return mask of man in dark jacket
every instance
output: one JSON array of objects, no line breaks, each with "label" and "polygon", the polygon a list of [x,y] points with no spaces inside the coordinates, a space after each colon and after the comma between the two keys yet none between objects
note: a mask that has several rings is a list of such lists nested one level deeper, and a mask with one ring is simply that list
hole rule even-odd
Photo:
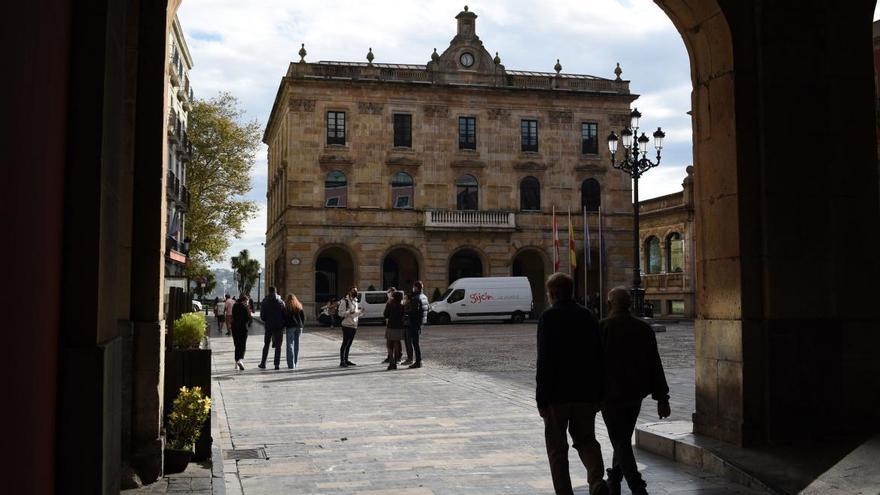
[{"label": "man in dark jacket", "polygon": [[274,368],[279,370],[282,334],[284,322],[283,314],[284,304],[277,292],[275,287],[269,287],[269,292],[263,300],[261,304],[261,308],[260,317],[265,325],[264,344],[261,362],[258,366],[260,368],[265,368],[270,342],[275,349],[274,358]]},{"label": "man in dark jacket", "polygon": [[643,398],[650,394],[657,403],[658,416],[662,419],[670,415],[668,388],[653,329],[645,322],[632,316],[629,311],[631,299],[627,289],[620,287],[610,290],[608,300],[611,314],[600,322],[605,368],[605,400],[602,413],[613,448],[612,469],[608,469],[610,494],[620,494],[622,478],[626,478],[628,486],[634,495],[647,494],[646,485],[637,468],[632,448],[631,440]]},{"label": "man in dark jacket", "polygon": [[594,423],[603,395],[603,370],[598,323],[592,312],[577,304],[572,297],[574,285],[571,276],[556,272],[548,280],[546,285],[551,305],[539,318],[537,333],[537,350],[536,397],[538,409],[545,425],[545,440],[555,494],[573,494],[569,470],[567,432],[571,435],[575,449],[587,469],[590,494],[607,494],[607,486],[603,480],[604,466],[600,446],[595,437]]}]

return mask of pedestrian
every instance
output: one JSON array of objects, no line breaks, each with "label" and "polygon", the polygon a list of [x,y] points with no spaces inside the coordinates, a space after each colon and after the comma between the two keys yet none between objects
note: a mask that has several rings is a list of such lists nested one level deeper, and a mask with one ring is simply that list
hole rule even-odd
[{"label": "pedestrian", "polygon": [[258,367],[265,370],[269,349],[270,343],[274,349],[274,367],[277,371],[280,366],[280,358],[282,334],[284,324],[283,313],[284,303],[276,291],[274,286],[269,288],[269,292],[261,303],[261,318],[265,326],[264,343],[261,361]]},{"label": "pedestrian", "polygon": [[349,353],[357,330],[358,320],[364,311],[359,307],[357,287],[352,286],[348,291],[344,299],[339,302],[337,313],[342,320],[341,325],[343,334],[343,338],[340,350],[340,367],[356,366],[349,359]]},{"label": "pedestrian", "polygon": [[646,323],[630,314],[631,297],[627,289],[620,287],[611,290],[608,296],[610,315],[600,322],[600,331],[603,343],[605,388],[605,396],[602,414],[613,449],[612,466],[608,471],[610,493],[614,495],[621,493],[621,479],[625,478],[632,493],[636,495],[647,495],[646,484],[638,470],[632,447],[631,441],[636,422],[640,412],[642,400],[649,394],[657,403],[657,415],[662,419],[670,416],[669,392],[653,329]]},{"label": "pedestrian", "polygon": [[403,321],[405,329],[404,334],[404,348],[406,352],[406,360],[398,364],[404,366],[408,366],[413,364],[413,347],[410,334],[408,330],[409,326],[409,315],[411,296],[410,294],[404,294],[402,297],[402,305],[404,309]]},{"label": "pedestrian", "polygon": [[415,361],[408,367],[411,369],[422,367],[422,357],[419,340],[422,329],[427,322],[428,302],[427,298],[423,293],[423,285],[421,281],[416,281],[413,285],[412,294],[409,299],[408,312],[408,322],[407,333],[414,353]]},{"label": "pedestrian", "polygon": [[214,306],[214,313],[218,328],[218,334],[222,335],[225,324],[225,305],[219,297],[215,297]]},{"label": "pedestrian", "polygon": [[599,410],[603,394],[602,359],[599,326],[594,314],[573,300],[574,281],[571,277],[562,273],[555,273],[547,279],[546,288],[551,305],[539,318],[537,329],[536,401],[539,413],[544,422],[545,442],[555,493],[573,495],[573,490],[569,470],[567,433],[571,435],[573,446],[587,470],[590,493],[596,495],[608,493],[608,487],[603,479],[604,467],[601,448],[595,437],[595,417]]},{"label": "pedestrian", "polygon": [[299,341],[304,325],[305,318],[302,304],[294,294],[288,294],[285,300],[285,305],[283,313],[284,326],[286,331],[286,360],[289,369],[296,369],[298,365]]},{"label": "pedestrian", "polygon": [[330,325],[331,329],[335,329],[338,322],[339,324],[338,308],[339,304],[336,297],[331,297],[326,307],[330,321]]},{"label": "pedestrian", "polygon": [[226,298],[224,304],[224,312],[226,327],[226,334],[227,336],[231,335],[232,321],[232,311],[235,301],[229,294],[226,294]]},{"label": "pedestrian", "polygon": [[251,319],[251,315],[246,304],[246,297],[240,296],[237,303],[233,305],[232,318],[232,334],[234,346],[234,351],[235,367],[240,370],[245,370],[243,362],[248,334],[248,323]]},{"label": "pedestrian", "polygon": [[392,295],[390,300],[386,305],[384,312],[384,316],[386,323],[386,330],[385,335],[388,354],[384,362],[388,363],[387,370],[393,370],[397,369],[397,364],[401,357],[401,340],[403,337],[406,329],[404,323],[404,308],[402,304],[402,293],[395,291]]},{"label": "pedestrian", "polygon": [[393,296],[397,291],[396,287],[392,286],[386,291],[387,295],[387,299],[386,303],[390,302],[393,298]]}]

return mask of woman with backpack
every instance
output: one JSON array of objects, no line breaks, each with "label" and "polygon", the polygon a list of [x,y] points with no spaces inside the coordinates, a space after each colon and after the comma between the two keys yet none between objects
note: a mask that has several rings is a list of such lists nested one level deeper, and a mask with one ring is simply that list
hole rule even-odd
[{"label": "woman with backpack", "polygon": [[299,341],[304,325],[305,318],[302,304],[294,294],[288,294],[285,301],[285,306],[283,312],[283,318],[286,336],[286,360],[289,369],[296,369],[298,364]]},{"label": "woman with backpack", "polygon": [[402,355],[401,345],[401,341],[404,337],[405,330],[404,317],[404,308],[402,302],[403,293],[394,291],[396,292],[391,293],[390,300],[386,305],[384,312],[384,316],[386,323],[386,330],[385,335],[388,354],[387,360],[388,364],[387,370],[393,370],[397,369],[397,364]]}]

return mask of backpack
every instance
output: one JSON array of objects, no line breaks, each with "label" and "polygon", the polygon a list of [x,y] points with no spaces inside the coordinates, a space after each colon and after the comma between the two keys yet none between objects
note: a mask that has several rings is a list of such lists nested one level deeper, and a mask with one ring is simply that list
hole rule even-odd
[{"label": "backpack", "polygon": [[[348,299],[344,299],[339,302],[337,309],[337,314],[340,318],[344,318],[345,317],[348,310],[348,307],[349,303]],[[345,306],[343,308],[343,304],[344,302]]]}]

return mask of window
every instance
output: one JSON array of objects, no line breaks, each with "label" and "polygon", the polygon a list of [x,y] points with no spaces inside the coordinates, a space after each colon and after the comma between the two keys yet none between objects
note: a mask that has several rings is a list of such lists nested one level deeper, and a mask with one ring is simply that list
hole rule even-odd
[{"label": "window", "polygon": [[328,173],[325,179],[325,207],[345,207],[347,198],[347,180],[345,175],[340,171],[333,171]]},{"label": "window", "polygon": [[454,303],[463,300],[465,293],[464,289],[456,289],[456,290],[452,292],[447,301],[447,303]]},{"label": "window", "polygon": [[538,180],[534,177],[529,176],[521,180],[520,187],[520,195],[521,203],[520,207],[521,211],[541,211],[540,200],[540,185]]},{"label": "window", "polygon": [[668,303],[668,313],[675,315],[685,315],[685,305],[683,300],[669,300]]},{"label": "window", "polygon": [[386,292],[372,293],[369,292],[364,294],[364,299],[367,304],[380,304],[385,305],[388,301],[388,296]]},{"label": "window", "polygon": [[581,201],[582,209],[585,207],[588,212],[597,212],[601,204],[601,191],[599,183],[596,179],[590,178],[583,181],[581,187]]},{"label": "window", "polygon": [[327,113],[327,145],[345,145],[346,141],[345,130],[345,112],[339,112],[331,111]]},{"label": "window", "polygon": [[582,145],[582,154],[598,154],[598,123],[582,123],[581,133]]},{"label": "window", "polygon": [[456,208],[459,210],[478,210],[478,182],[472,175],[465,175],[458,178],[456,182]]},{"label": "window", "polygon": [[669,235],[667,239],[667,271],[670,273],[682,272],[684,263],[683,256],[683,240],[681,234],[676,232]]},{"label": "window", "polygon": [[525,152],[538,152],[538,124],[537,120],[521,120],[521,133],[522,141],[521,150]]},{"label": "window", "polygon": [[646,270],[647,274],[656,274],[661,272],[660,242],[658,238],[654,236],[650,236],[645,242]]},{"label": "window", "polygon": [[399,209],[413,209],[414,183],[412,177],[408,174],[404,172],[398,172],[393,175],[391,183],[392,191],[392,208]]},{"label": "window", "polygon": [[399,147],[412,148],[412,116],[409,114],[393,114],[393,129],[394,133],[393,142],[394,147]]},{"label": "window", "polygon": [[465,149],[476,150],[475,117],[459,117],[459,149]]}]

